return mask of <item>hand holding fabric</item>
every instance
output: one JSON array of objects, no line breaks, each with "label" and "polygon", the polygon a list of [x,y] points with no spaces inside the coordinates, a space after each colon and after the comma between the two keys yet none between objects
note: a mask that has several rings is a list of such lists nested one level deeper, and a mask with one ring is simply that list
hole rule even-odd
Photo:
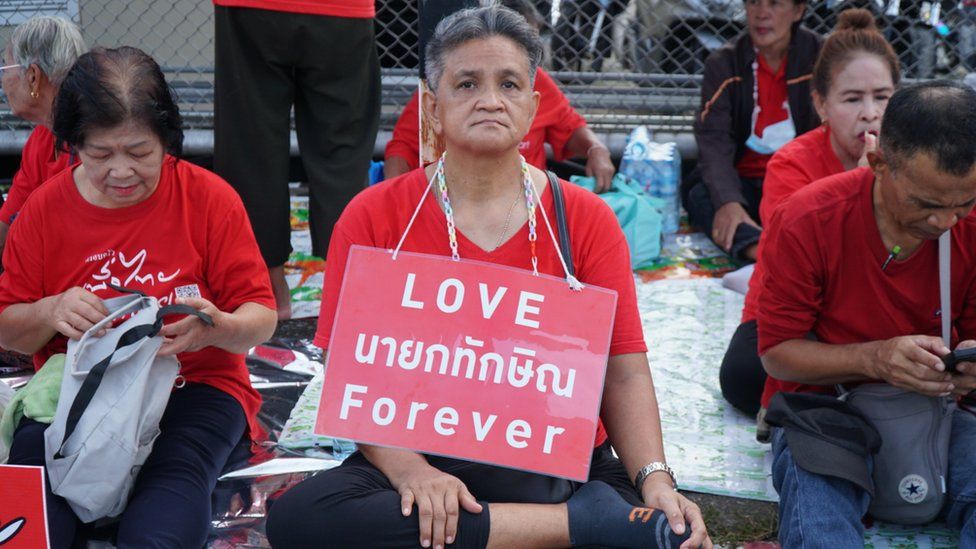
[{"label": "hand holding fabric", "polygon": [[47,324],[54,330],[71,339],[78,340],[87,331],[107,316],[109,312],[102,303],[101,299],[90,292],[80,287],[73,287],[62,293],[54,296],[50,299],[47,316]]},{"label": "hand holding fabric", "polygon": [[179,298],[176,303],[188,305],[213,318],[214,326],[208,326],[201,320],[194,316],[188,316],[178,321],[164,326],[159,333],[164,338],[164,342],[158,353],[161,356],[175,355],[179,353],[198,351],[208,346],[215,345],[223,325],[220,319],[224,313],[208,300],[201,298]]},{"label": "hand holding fabric", "polygon": [[736,230],[740,224],[745,223],[753,226],[759,228],[759,226],[748,214],[742,204],[735,202],[730,202],[720,207],[716,212],[714,217],[712,233],[712,238],[721,248],[727,252],[731,249],[733,242]]}]

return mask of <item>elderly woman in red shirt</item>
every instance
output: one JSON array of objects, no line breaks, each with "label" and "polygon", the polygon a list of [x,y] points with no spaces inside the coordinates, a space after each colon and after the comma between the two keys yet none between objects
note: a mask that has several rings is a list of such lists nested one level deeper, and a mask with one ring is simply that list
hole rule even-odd
[{"label": "elderly woman in red shirt", "polygon": [[[174,385],[149,457],[140,469],[119,526],[117,547],[202,547],[209,533],[212,490],[233,449],[263,436],[256,419],[261,397],[251,386],[243,355],[250,347],[270,337],[276,327],[275,303],[267,273],[240,198],[230,186],[213,173],[179,159],[183,141],[182,118],[157,62],[136,48],[97,49],[82,55],[62,82],[52,121],[57,142],[77,150],[79,163],[55,176],[33,194],[11,229],[0,278],[0,346],[32,355],[36,369],[47,368],[47,359],[66,350],[68,339],[77,339],[108,315],[102,300],[119,295],[113,284],[144,292],[164,304],[183,303],[211,316],[212,328],[191,316],[166,324],[159,333],[165,338],[159,353],[178,357],[183,382]],[[85,529],[65,499],[47,490],[46,507],[52,548],[61,549],[84,541]],[[24,417],[17,426],[10,449],[10,464],[44,465],[46,424]]]},{"label": "elderly woman in red shirt", "polygon": [[19,169],[15,174],[7,199],[0,210],[0,252],[3,248],[9,227],[31,193],[45,181],[68,166],[72,156],[69,152],[55,149],[55,138],[50,129],[54,101],[59,85],[76,60],[86,49],[81,33],[74,23],[58,17],[36,16],[19,25],[15,30],[3,53],[2,75],[0,81],[13,114],[36,125],[25,144]]},{"label": "elderly woman in red shirt", "polygon": [[[615,216],[602,200],[578,186],[550,182],[545,173],[520,158],[519,149],[540,100],[532,85],[543,48],[536,32],[519,16],[507,8],[493,7],[459,11],[440,22],[427,48],[426,67],[432,90],[422,98],[447,151],[438,163],[366,189],[348,205],[333,232],[316,344],[328,350],[348,253],[353,245],[393,248],[403,235],[403,251],[460,257],[517,269],[536,267],[540,274],[562,274],[558,240],[543,229],[543,213],[554,220],[554,184],[562,189],[574,270],[582,283],[615,290],[618,294],[597,435],[581,449],[592,455],[588,481],[584,483],[407,450],[364,444],[340,466],[305,481],[280,497],[269,513],[267,532],[273,547],[454,547],[560,547],[594,545],[620,547],[711,547],[699,508],[678,492],[665,460],[659,416],[637,304],[627,244]],[[430,194],[431,180],[438,191]]]}]

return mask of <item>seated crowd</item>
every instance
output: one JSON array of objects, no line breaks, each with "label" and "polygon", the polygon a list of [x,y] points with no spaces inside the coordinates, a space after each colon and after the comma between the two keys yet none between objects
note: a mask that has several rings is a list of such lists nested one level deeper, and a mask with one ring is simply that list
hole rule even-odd
[{"label": "seated crowd", "polygon": [[[745,0],[746,31],[708,57],[694,129],[701,157],[682,189],[689,220],[739,261],[755,262],[743,315],[720,368],[724,398],[757,421],[771,446],[773,483],[779,495],[779,541],[785,547],[861,547],[865,515],[892,490],[910,505],[938,492],[940,519],[961,532],[960,545],[976,548],[976,469],[965,460],[976,444],[976,418],[964,403],[976,386],[976,363],[964,361],[950,369],[943,357],[976,344],[976,90],[946,81],[901,86],[898,59],[866,10],[846,10],[826,40],[802,26],[806,0]],[[545,51],[532,20],[504,6],[460,10],[442,19],[425,46],[426,89],[411,98],[386,149],[386,181],[356,194],[315,247],[328,255],[315,345],[329,351],[350,249],[361,246],[450,257],[569,279],[616,292],[596,438],[576,447],[591,457],[588,479],[580,481],[366,443],[337,467],[312,476],[278,497],[268,511],[267,536],[273,547],[712,547],[701,510],[679,488],[665,458],[661,424],[626,240],[612,211],[594,194],[546,173],[546,142],[557,160],[582,159],[599,192],[608,188],[615,170],[605,147],[541,66]],[[213,488],[233,453],[265,437],[256,417],[262,400],[250,383],[244,354],[272,336],[281,307],[279,261],[269,261],[248,203],[222,178],[181,158],[184,129],[177,102],[157,62],[136,47],[86,49],[77,26],[55,17],[35,17],[17,27],[5,48],[1,82],[13,113],[35,124],[0,216],[0,347],[32,355],[36,370],[59,368],[67,348],[110,314],[102,300],[120,295],[119,285],[210,315],[212,327],[191,316],[164,325],[159,355],[178,357],[181,369],[148,458],[138,471],[126,509],[117,519],[117,547],[202,547],[208,539]],[[888,385],[946,409],[942,487],[905,476],[892,488],[880,480],[896,450],[935,428],[886,430],[887,444],[857,445],[877,433],[849,397],[872,385]],[[93,529],[47,483],[45,497],[52,548],[84,546]],[[46,421],[23,413],[10,427],[9,464],[44,466]],[[427,116],[441,154],[426,166],[420,160],[419,109]],[[566,224],[556,232],[544,229],[558,214]],[[501,2],[525,10],[526,2]]]}]

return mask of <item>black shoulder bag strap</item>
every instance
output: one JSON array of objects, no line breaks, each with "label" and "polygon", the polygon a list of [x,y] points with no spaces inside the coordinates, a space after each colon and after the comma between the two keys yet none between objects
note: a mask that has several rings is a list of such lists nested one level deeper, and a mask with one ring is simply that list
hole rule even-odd
[{"label": "black shoulder bag strap", "polygon": [[78,423],[94,396],[115,354],[119,349],[133,344],[146,337],[154,337],[163,328],[163,319],[168,316],[175,315],[194,315],[208,326],[214,326],[212,317],[187,305],[178,304],[164,306],[159,309],[154,323],[141,325],[130,328],[120,337],[116,346],[110,354],[91,368],[74,399],[70,408],[66,422],[65,432],[58,450],[54,456],[55,460],[63,458],[62,452],[66,442],[76,428]]},{"label": "black shoulder bag strap", "polygon": [[567,223],[565,202],[560,183],[557,176],[551,171],[546,171],[552,191],[559,243],[559,247],[565,261],[567,269],[570,275],[575,276],[575,269],[573,260],[570,236]]}]

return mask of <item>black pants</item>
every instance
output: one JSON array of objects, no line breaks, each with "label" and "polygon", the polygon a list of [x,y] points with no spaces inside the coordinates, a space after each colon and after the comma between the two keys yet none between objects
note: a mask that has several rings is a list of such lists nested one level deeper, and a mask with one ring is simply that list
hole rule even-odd
[{"label": "black pants", "polygon": [[372,20],[297,14],[257,9],[215,6],[215,107],[214,170],[234,186],[242,197],[264,259],[269,266],[282,266],[290,255],[289,150],[290,111],[294,104],[295,127],[310,194],[309,209],[313,254],[324,258],[333,228],[345,205],[365,186],[380,115],[380,85],[379,64],[375,49]]},{"label": "black pants", "polygon": [[758,345],[757,322],[752,320],[739,325],[734,334],[722,362],[720,372],[720,385],[724,398],[737,409],[753,417],[758,413],[765,382],[767,377],[758,354]]},{"label": "black pants", "polygon": [[[345,547],[396,548],[419,546],[419,523],[415,512],[406,518],[400,511],[400,496],[384,475],[357,451],[340,466],[308,479],[289,491],[273,504],[268,516],[267,535],[274,549],[316,547]],[[455,548],[480,548],[486,546],[490,529],[489,502],[521,503],[560,503],[565,501],[582,485],[577,482],[448,458],[427,456],[431,465],[460,479],[483,506],[481,514],[471,514],[460,508]],[[644,506],[621,461],[612,455],[609,442],[594,449],[589,480],[600,480],[610,485],[630,504]]]},{"label": "black pants", "polygon": [[[690,223],[700,229],[711,238],[714,219],[716,211],[707,186],[696,169],[689,177],[682,190],[682,200],[689,217]],[[744,260],[743,252],[752,245],[758,244],[761,230],[748,224],[742,223],[736,229],[732,245],[729,252],[735,259]],[[743,195],[747,202],[745,209],[752,219],[759,223],[759,207],[762,194],[762,179],[740,178]]]},{"label": "black pants", "polygon": [[[155,442],[151,454],[140,470],[126,509],[121,515],[116,546],[120,548],[144,548],[203,547],[210,531],[211,499],[218,477],[232,452],[240,443],[247,427],[247,419],[239,403],[227,393],[203,384],[188,384],[171,395],[160,424],[161,433]],[[65,499],[52,493],[50,483],[46,483],[46,509],[52,548],[86,547],[87,527],[81,523]],[[49,426],[24,417],[15,432],[10,450],[10,464],[45,465],[44,432]]]}]

